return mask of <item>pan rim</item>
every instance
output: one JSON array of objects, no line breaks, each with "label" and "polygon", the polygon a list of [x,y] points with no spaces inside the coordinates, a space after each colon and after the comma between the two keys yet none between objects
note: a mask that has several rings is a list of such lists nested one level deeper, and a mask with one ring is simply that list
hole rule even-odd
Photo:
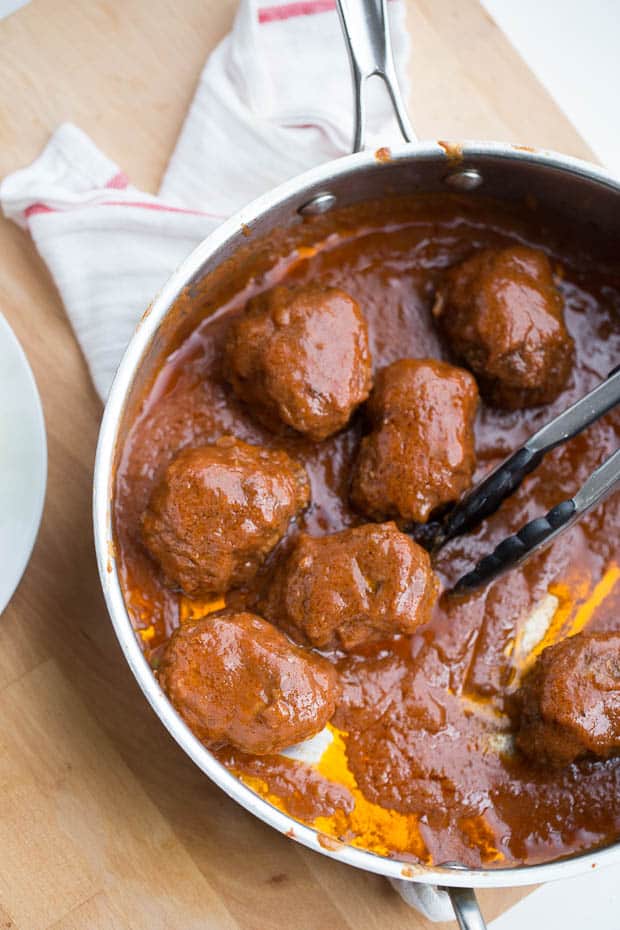
[{"label": "pan rim", "polygon": [[[525,885],[565,878],[620,861],[620,841],[605,847],[540,864],[491,869],[477,869],[453,866],[427,866],[403,859],[383,857],[373,852],[344,844],[332,848],[322,845],[322,834],[271,805],[234,776],[202,745],[175,711],[157,681],[142,652],[125,605],[114,556],[112,525],[112,488],[118,431],[133,381],[153,337],[183,288],[198,274],[208,258],[242,230],[256,222],[265,212],[311,188],[315,188],[362,168],[378,164],[374,153],[366,151],[328,162],[278,186],[241,209],[210,234],[193,251],[167,281],[142,319],[124,353],[111,388],[101,423],[94,470],[93,517],[97,564],[108,611],[125,659],[148,702],[177,744],[216,785],[254,816],[311,849],[358,868],[396,879],[459,887],[495,887]],[[609,172],[586,161],[546,150],[533,150],[505,143],[469,141],[456,143],[421,142],[401,144],[390,150],[389,160],[443,160],[446,170],[456,168],[453,152],[458,152],[459,164],[497,158],[554,169],[587,179],[620,194],[620,181]]]}]

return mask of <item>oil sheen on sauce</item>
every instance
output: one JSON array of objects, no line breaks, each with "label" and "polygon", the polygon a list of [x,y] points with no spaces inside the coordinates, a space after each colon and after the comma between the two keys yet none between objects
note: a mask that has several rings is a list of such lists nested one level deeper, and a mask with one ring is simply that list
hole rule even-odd
[{"label": "oil sheen on sauce", "polygon": [[[330,727],[332,740],[317,766],[281,757],[251,757],[221,746],[216,756],[268,800],[330,837],[391,856],[429,863],[458,861],[472,867],[499,867],[544,861],[609,843],[620,835],[620,759],[579,761],[558,772],[535,766],[514,752],[505,702],[542,647],[581,630],[620,629],[620,568],[617,550],[620,498],[617,493],[525,566],[503,577],[485,590],[458,601],[442,596],[433,620],[414,635],[371,644],[354,654],[328,654],[339,667],[344,695]],[[375,369],[401,357],[448,357],[431,323],[432,295],[444,269],[480,248],[518,242],[544,248],[552,260],[564,299],[566,322],[576,344],[576,366],[566,391],[549,407],[506,413],[481,406],[476,424],[477,478],[521,444],[536,428],[594,386],[620,361],[620,275],[583,259],[536,223],[488,204],[463,210],[459,199],[434,204],[431,197],[410,222],[339,235],[337,228],[324,242],[285,257],[255,290],[279,283],[321,283],[342,287],[358,300],[368,320]],[[164,363],[126,440],[117,474],[115,528],[122,587],[136,630],[154,667],[169,634],[181,621],[224,607],[224,599],[208,603],[192,602],[164,586],[140,542],[139,520],[154,484],[177,450],[231,433],[248,442],[283,448],[304,463],[311,478],[312,505],[277,549],[251,589],[227,594],[226,606],[256,606],[274,564],[300,528],[318,536],[364,522],[347,503],[351,464],[364,424],[360,413],[344,432],[318,445],[301,438],[276,438],[260,426],[233,396],[221,373],[222,346],[231,317],[243,309],[243,297],[204,321]],[[508,502],[478,529],[442,549],[435,567],[446,587],[503,537],[574,492],[594,468],[617,447],[620,435],[620,411],[614,412],[547,458]]]}]

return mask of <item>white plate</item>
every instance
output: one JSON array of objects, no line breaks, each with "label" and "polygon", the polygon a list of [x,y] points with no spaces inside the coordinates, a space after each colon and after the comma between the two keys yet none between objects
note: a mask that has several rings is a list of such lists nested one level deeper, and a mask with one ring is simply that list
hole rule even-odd
[{"label": "white plate", "polygon": [[26,567],[38,532],[45,494],[47,470],[47,454],[45,428],[41,404],[35,381],[24,352],[4,316],[0,313],[0,614],[4,610],[16,588]]}]

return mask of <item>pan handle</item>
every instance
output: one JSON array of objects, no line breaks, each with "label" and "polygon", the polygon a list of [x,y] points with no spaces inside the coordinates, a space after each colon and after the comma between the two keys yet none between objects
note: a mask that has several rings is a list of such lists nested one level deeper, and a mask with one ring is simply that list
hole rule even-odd
[{"label": "pan handle", "polygon": [[[359,152],[364,148],[366,124],[366,112],[364,90],[367,79],[375,75],[380,77],[386,85],[401,133],[407,143],[417,140],[398,84],[392,49],[386,5],[388,0],[337,0],[337,7],[350,61],[354,94],[354,133],[353,152]],[[486,930],[486,924],[483,918],[473,888],[446,887],[442,889],[449,895],[460,930]]]},{"label": "pan handle", "polygon": [[472,888],[460,887],[446,887],[442,889],[446,891],[450,898],[460,930],[486,930],[486,925],[478,904],[474,890]]},{"label": "pan handle", "polygon": [[337,0],[337,7],[350,61],[353,84],[355,113],[353,152],[360,152],[364,147],[366,124],[366,111],[364,91],[367,78],[378,75],[386,85],[400,130],[405,140],[412,143],[416,138],[398,84],[391,43],[386,5],[388,0]]}]

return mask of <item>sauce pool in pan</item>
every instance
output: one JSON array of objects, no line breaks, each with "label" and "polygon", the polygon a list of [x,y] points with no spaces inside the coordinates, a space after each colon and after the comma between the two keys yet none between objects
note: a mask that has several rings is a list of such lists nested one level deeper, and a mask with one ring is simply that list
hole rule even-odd
[{"label": "sauce pool in pan", "polygon": [[[214,750],[219,759],[265,798],[330,837],[386,855],[430,863],[458,861],[472,867],[498,867],[541,862],[604,845],[620,836],[620,758],[583,758],[558,769],[535,763],[514,749],[514,728],[507,712],[513,692],[544,647],[580,631],[620,631],[620,567],[617,550],[620,498],[617,494],[560,537],[546,552],[467,599],[440,598],[431,620],[413,634],[367,643],[348,652],[321,650],[336,666],[343,693],[313,764],[280,755],[253,756],[223,745]],[[117,471],[114,514],[117,556],[126,603],[147,657],[156,669],[170,634],[179,625],[223,608],[257,611],[275,569],[301,529],[318,536],[369,522],[348,503],[352,466],[364,427],[364,410],[356,412],[346,429],[319,443],[298,435],[274,435],[238,400],[223,375],[223,349],[232,320],[244,311],[246,292],[207,318],[164,361],[127,435]],[[450,358],[430,313],[445,270],[484,248],[529,245],[547,252],[563,299],[565,323],[575,342],[575,362],[566,388],[552,404],[507,412],[480,404],[475,426],[476,480],[550,418],[589,390],[617,364],[620,357],[620,274],[579,247],[570,245],[534,211],[507,209],[487,201],[431,196],[412,204],[410,215],[397,223],[361,221],[359,228],[333,229],[311,248],[295,249],[252,287],[254,294],[278,284],[310,284],[342,288],[358,302],[367,321],[374,372],[400,358]],[[225,435],[287,453],[307,468],[312,500],[250,584],[221,598],[191,599],[167,585],[141,542],[141,516],[166,466],[181,449],[209,443]],[[615,411],[566,445],[554,451],[495,515],[474,532],[447,545],[435,559],[435,569],[445,588],[506,535],[576,491],[593,469],[619,445],[620,411]]]}]

